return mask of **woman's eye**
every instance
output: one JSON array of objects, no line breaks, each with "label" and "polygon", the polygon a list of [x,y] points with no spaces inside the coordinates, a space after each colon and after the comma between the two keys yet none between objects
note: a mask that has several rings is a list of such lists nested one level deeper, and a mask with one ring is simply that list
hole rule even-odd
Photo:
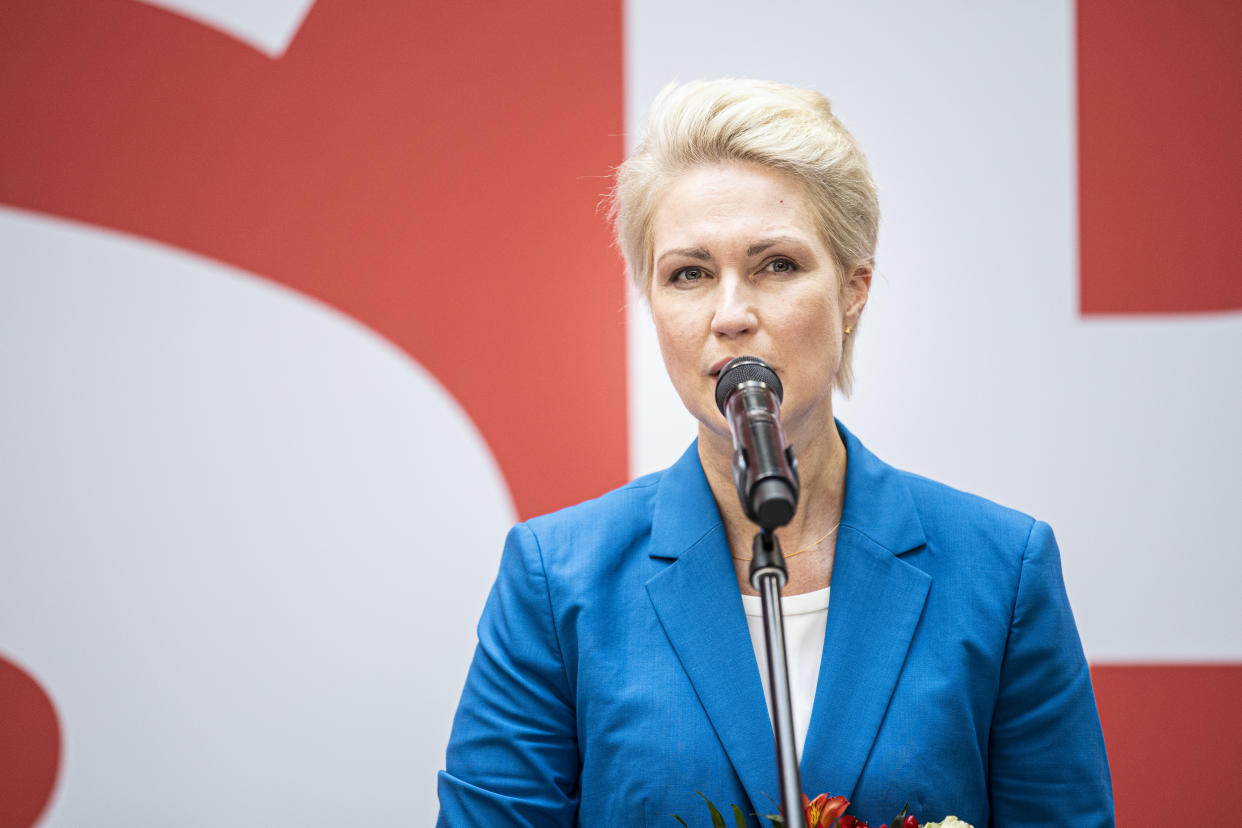
[{"label": "woman's eye", "polygon": [[674,273],[669,281],[676,282],[691,282],[701,280],[705,275],[703,269],[696,267],[687,267],[679,270]]},{"label": "woman's eye", "polygon": [[773,272],[780,273],[786,273],[795,271],[797,269],[795,264],[791,260],[783,258],[777,258],[768,263],[767,269]]}]

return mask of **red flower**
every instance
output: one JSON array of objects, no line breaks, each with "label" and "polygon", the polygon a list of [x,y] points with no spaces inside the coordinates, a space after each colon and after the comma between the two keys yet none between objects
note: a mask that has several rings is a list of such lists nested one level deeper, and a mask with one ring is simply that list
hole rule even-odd
[{"label": "red flower", "polygon": [[[838,828],[871,828],[868,823],[851,815],[843,815],[838,824]],[[878,828],[887,828],[887,825],[882,825]]]},{"label": "red flower", "polygon": [[[868,823],[851,815],[843,815],[838,823],[837,828],[871,828]],[[914,815],[907,815],[900,822],[894,821],[895,828],[919,828],[918,821]],[[881,828],[887,828],[887,823],[878,827]]]},{"label": "red flower", "polygon": [[806,822],[808,828],[831,828],[838,818],[842,816],[849,803],[845,797],[841,796],[828,797],[827,793],[822,793],[813,800],[809,800],[805,794],[802,795]]}]

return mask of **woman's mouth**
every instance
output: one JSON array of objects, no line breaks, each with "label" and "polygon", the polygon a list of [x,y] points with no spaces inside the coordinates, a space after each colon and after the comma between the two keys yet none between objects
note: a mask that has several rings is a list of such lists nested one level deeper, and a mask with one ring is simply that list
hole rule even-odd
[{"label": "woman's mouth", "polygon": [[720,359],[711,366],[708,373],[713,378],[718,378],[721,371],[727,363],[736,358],[733,354]]}]

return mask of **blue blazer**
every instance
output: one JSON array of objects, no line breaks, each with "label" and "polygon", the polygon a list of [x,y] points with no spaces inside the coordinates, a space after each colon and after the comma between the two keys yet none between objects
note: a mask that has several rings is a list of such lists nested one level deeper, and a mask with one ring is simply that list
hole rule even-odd
[{"label": "blue blazer", "polygon": [[[439,786],[440,826],[676,826],[675,813],[694,826],[711,824],[698,790],[723,807],[735,802],[747,813],[773,813],[779,800],[772,730],[722,521],[693,445],[675,465],[601,497],[513,528],[478,630],[479,643],[456,717]],[[848,453],[845,500],[837,544],[822,665],[801,764],[803,791],[846,795],[852,813],[878,826],[906,804],[923,822],[954,814],[976,826],[1112,826],[1111,780],[1087,666],[1062,582],[1058,550],[1049,527],[1019,513],[886,465],[841,427]]]}]

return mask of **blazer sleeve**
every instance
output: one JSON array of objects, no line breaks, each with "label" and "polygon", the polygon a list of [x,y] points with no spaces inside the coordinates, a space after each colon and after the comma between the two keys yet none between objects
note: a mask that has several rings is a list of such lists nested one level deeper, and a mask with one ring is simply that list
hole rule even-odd
[{"label": "blazer sleeve", "polygon": [[536,537],[524,523],[510,530],[497,579],[484,608],[478,631],[478,643],[453,726],[446,757],[446,769],[438,775],[439,812],[438,827],[465,828],[469,826],[573,826],[578,804],[579,761],[573,700],[557,634],[541,552]]},{"label": "blazer sleeve", "polygon": [[1091,828],[1114,825],[1112,787],[1102,734],[1088,668],[1063,583],[1059,552],[1050,526],[1036,521],[1026,543],[1002,666],[989,744],[989,783],[992,825],[1005,828],[1063,825]]}]

